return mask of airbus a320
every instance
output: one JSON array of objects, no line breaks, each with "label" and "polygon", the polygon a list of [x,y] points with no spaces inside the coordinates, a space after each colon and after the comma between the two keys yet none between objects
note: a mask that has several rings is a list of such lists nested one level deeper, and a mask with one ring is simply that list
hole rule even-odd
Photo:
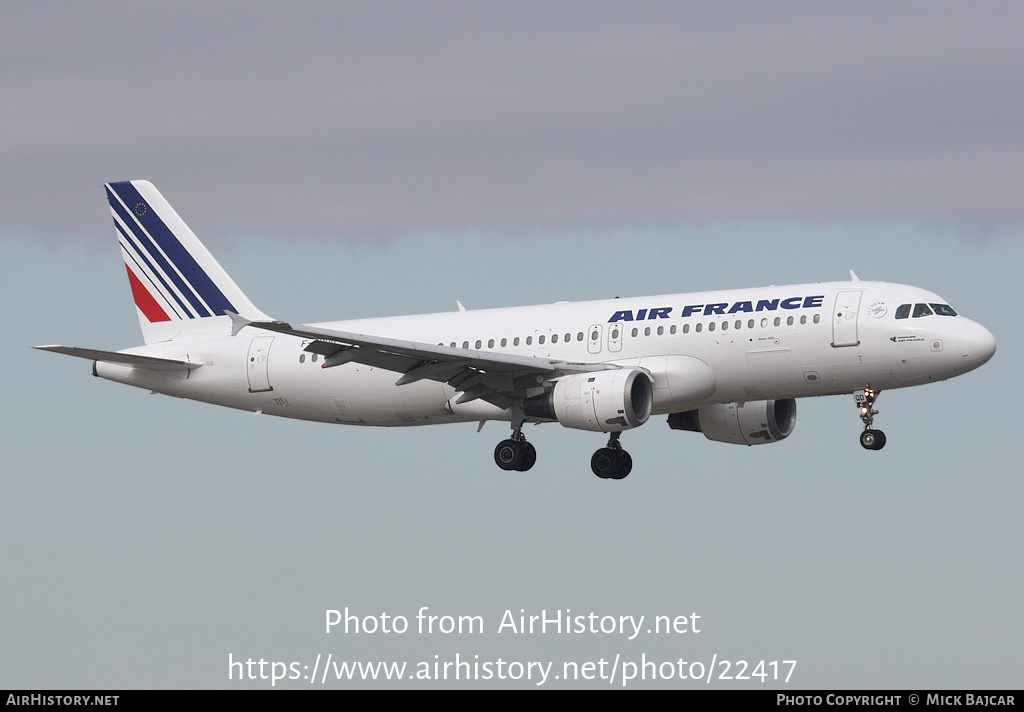
[{"label": "airbus a320", "polygon": [[665,415],[671,429],[699,432],[711,440],[744,445],[773,443],[794,432],[797,398],[852,393],[863,425],[859,443],[868,450],[881,450],[887,439],[873,424],[879,392],[940,381],[976,369],[993,357],[997,341],[985,327],[958,314],[942,297],[914,286],[857,280],[844,281],[481,310],[409,316],[294,325],[273,319],[256,308],[149,181],[107,183],[106,191],[145,344],[117,352],[51,344],[35,348],[93,360],[93,375],[160,393],[254,412],[321,422],[374,426],[407,426],[496,420],[510,423],[511,435],[496,446],[493,459],[502,470],[529,471],[538,454],[522,433],[525,423],[557,422],[566,427],[607,434],[608,442],[591,457],[591,468],[600,478],[621,479],[631,472],[633,458],[621,447],[621,433],[644,425],[653,415]]}]

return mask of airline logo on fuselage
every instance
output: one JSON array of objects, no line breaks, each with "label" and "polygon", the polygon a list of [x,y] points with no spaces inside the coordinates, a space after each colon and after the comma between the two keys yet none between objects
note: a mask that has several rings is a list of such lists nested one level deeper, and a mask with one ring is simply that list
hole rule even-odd
[{"label": "airline logo on fuselage", "polygon": [[[718,303],[687,305],[681,309],[680,317],[723,315],[772,311],[780,309],[794,310],[798,309],[819,308],[823,305],[824,295],[802,296],[786,298],[764,299],[756,301],[739,301],[732,303]],[[607,323],[671,318],[674,307],[657,307],[634,310],[615,311]]]}]

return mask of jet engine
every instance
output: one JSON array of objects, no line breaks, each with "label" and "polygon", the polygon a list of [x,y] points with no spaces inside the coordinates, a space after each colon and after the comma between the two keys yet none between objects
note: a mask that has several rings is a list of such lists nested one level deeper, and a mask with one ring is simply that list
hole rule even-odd
[{"label": "jet engine", "polygon": [[612,370],[570,375],[558,379],[551,390],[524,400],[524,414],[528,417],[556,420],[565,427],[604,432],[616,432],[640,426],[647,421],[651,413],[653,401],[653,390],[650,378],[646,372],[640,369],[621,368]]},{"label": "jet engine", "polygon": [[672,429],[702,432],[708,439],[728,443],[752,445],[773,442],[783,439],[792,433],[796,419],[796,402],[793,398],[780,400],[752,401],[741,403],[718,404],[688,411],[671,414],[667,420]]}]

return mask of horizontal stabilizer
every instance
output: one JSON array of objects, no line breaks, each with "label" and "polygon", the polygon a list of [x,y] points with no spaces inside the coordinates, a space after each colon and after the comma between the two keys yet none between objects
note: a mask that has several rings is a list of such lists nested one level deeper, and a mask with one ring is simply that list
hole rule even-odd
[{"label": "horizontal stabilizer", "polygon": [[201,367],[201,363],[133,354],[59,345],[45,345],[32,348],[73,356],[90,360],[129,365],[140,368],[162,371],[191,370]]}]

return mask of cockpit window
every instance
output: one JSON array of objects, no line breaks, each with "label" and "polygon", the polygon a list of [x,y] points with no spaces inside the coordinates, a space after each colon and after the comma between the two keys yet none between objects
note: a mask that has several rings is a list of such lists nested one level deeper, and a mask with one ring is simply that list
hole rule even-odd
[{"label": "cockpit window", "polygon": [[931,307],[936,315],[945,316],[957,316],[957,313],[947,304],[930,304]]},{"label": "cockpit window", "polygon": [[913,317],[916,318],[932,315],[933,313],[929,306],[926,304],[916,304],[914,308]]},{"label": "cockpit window", "polygon": [[909,317],[911,306],[910,304],[901,304],[896,310],[895,319],[905,319]]}]

